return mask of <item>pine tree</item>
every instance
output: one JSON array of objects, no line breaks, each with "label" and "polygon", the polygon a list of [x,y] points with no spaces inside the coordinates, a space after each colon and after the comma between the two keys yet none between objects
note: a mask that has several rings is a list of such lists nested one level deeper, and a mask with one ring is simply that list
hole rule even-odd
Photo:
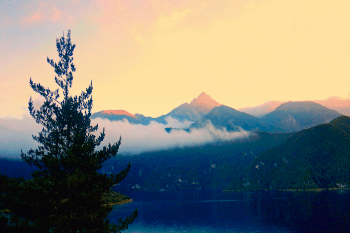
[{"label": "pine tree", "polygon": [[[11,211],[7,216],[7,222],[6,227],[12,232],[119,232],[127,228],[137,216],[137,210],[124,220],[120,220],[118,225],[109,223],[107,216],[112,209],[106,196],[111,192],[111,187],[125,178],[130,168],[130,164],[120,174],[112,175],[101,174],[97,172],[102,166],[103,162],[117,154],[121,142],[121,138],[116,143],[105,146],[100,150],[96,150],[105,137],[104,128],[98,137],[94,133],[98,130],[98,125],[92,126],[90,117],[92,106],[92,81],[87,89],[78,96],[70,96],[70,90],[73,80],[73,74],[76,70],[73,60],[73,52],[76,45],[71,43],[70,29],[67,35],[56,40],[56,46],[60,60],[57,64],[51,59],[47,58],[47,62],[54,68],[56,74],[55,81],[58,87],[55,91],[33,82],[31,78],[29,83],[32,89],[46,99],[40,109],[35,109],[31,97],[29,101],[29,111],[31,115],[44,129],[32,138],[40,144],[37,149],[30,149],[26,154],[22,152],[21,156],[24,161],[31,165],[37,166],[39,170],[32,174],[33,178],[29,180],[8,178],[1,176],[4,181],[0,191],[3,195],[2,205]],[[62,91],[64,96],[59,96]]]}]

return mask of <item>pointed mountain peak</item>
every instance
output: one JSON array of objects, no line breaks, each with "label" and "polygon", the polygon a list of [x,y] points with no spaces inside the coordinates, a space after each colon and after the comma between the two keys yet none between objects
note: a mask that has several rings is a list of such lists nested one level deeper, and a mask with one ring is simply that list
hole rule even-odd
[{"label": "pointed mountain peak", "polygon": [[202,92],[197,98],[197,99],[204,98],[209,98],[207,97],[212,98],[204,92]]},{"label": "pointed mountain peak", "polygon": [[189,105],[196,108],[198,110],[202,112],[208,112],[215,107],[222,105],[216,101],[210,97],[210,96],[203,92],[199,95],[199,96],[191,101]]},{"label": "pointed mountain peak", "polygon": [[199,96],[191,101],[190,105],[199,105],[208,104],[213,106],[214,107],[222,105],[220,104],[213,99],[208,95],[206,93],[202,92]]}]

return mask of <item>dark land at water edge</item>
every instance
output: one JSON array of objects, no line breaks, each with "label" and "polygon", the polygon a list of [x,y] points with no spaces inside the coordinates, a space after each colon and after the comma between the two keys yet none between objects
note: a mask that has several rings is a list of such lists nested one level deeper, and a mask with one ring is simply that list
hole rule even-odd
[{"label": "dark land at water edge", "polygon": [[133,201],[129,196],[125,195],[122,194],[117,192],[111,191],[110,192],[104,195],[103,198],[108,204],[109,205],[119,205],[132,202]]},{"label": "dark land at water edge", "polygon": [[[5,158],[0,158],[0,173],[6,175],[10,177],[14,177],[18,178],[22,177],[26,179],[30,179],[33,172],[37,170],[38,169],[30,166],[26,163],[21,160],[15,159],[16,160]],[[119,205],[132,202],[133,201],[129,196],[119,193],[115,191],[111,190],[110,192],[106,193],[103,197],[103,201],[107,203],[109,204],[107,205]],[[3,211],[8,211],[1,208],[1,205],[0,207],[0,211],[5,212]]]}]

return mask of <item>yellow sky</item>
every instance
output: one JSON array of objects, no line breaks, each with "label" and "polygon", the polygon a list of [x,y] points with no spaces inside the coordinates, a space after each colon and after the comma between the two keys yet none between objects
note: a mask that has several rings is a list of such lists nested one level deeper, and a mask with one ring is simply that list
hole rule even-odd
[{"label": "yellow sky", "polygon": [[[318,0],[224,1],[211,0],[205,1],[131,1],[127,4],[123,1],[96,1],[77,18],[60,21],[61,30],[72,29],[72,40],[77,46],[74,57],[77,70],[74,77],[73,90],[79,92],[93,80],[94,111],[109,109],[120,109],[155,117],[165,114],[184,102],[189,102],[203,91],[220,103],[236,108],[254,106],[270,100],[312,100],[325,99],[331,96],[348,97],[350,84],[350,1],[322,1]],[[1,83],[0,116],[17,116],[22,113],[32,92],[29,88],[28,81],[30,77],[46,86],[54,87],[54,72],[46,62],[46,55],[57,60],[55,49],[55,38],[61,36],[62,31],[51,32],[44,42],[24,52],[19,52],[2,67],[0,73]],[[61,6],[61,15],[58,10],[52,11],[51,21],[57,22],[65,13]],[[39,18],[40,13],[32,11],[33,20],[43,23],[40,27],[48,23]]]}]

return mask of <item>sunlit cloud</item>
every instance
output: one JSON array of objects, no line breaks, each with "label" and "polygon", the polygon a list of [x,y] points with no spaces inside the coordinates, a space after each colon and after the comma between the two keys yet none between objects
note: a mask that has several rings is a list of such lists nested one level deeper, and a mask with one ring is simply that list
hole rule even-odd
[{"label": "sunlit cloud", "polygon": [[233,140],[247,137],[251,134],[246,131],[242,130],[235,132],[229,132],[225,129],[216,129],[209,121],[205,127],[198,129],[193,129],[189,132],[182,130],[173,130],[169,133],[165,132],[165,128],[176,125],[180,126],[181,123],[175,123],[177,119],[169,119],[168,124],[163,124],[152,121],[149,125],[133,124],[129,123],[126,119],[123,121],[110,121],[105,119],[96,118],[92,122],[99,125],[100,128],[105,127],[106,138],[103,144],[116,142],[121,136],[122,142],[120,149],[120,153],[127,154],[136,154],[144,152],[180,147],[201,145],[207,143],[219,141]]},{"label": "sunlit cloud", "polygon": [[169,127],[179,129],[185,129],[189,127],[190,127],[191,124],[195,122],[187,121],[189,120],[179,121],[178,119],[174,118],[170,117],[172,116],[167,116],[165,119],[166,122],[165,127]]},{"label": "sunlit cloud", "polygon": [[57,22],[59,19],[60,21],[60,19],[62,15],[62,10],[61,12],[58,8],[54,8],[54,12],[51,18],[52,21]]},{"label": "sunlit cloud", "polygon": [[133,37],[134,42],[139,45],[143,47],[145,46],[145,42],[142,36],[142,35],[139,34],[137,30],[138,30],[139,27],[138,26],[134,26],[130,31],[130,33]]},{"label": "sunlit cloud", "polygon": [[40,22],[43,18],[43,14],[38,12],[39,13],[35,13],[28,17],[21,20],[20,22],[22,26],[35,23]]},{"label": "sunlit cloud", "polygon": [[192,12],[194,11],[191,9],[185,9],[181,11],[174,11],[169,17],[165,15],[160,15],[157,20],[156,25],[162,29],[172,29],[176,24],[178,22],[182,20]]}]

